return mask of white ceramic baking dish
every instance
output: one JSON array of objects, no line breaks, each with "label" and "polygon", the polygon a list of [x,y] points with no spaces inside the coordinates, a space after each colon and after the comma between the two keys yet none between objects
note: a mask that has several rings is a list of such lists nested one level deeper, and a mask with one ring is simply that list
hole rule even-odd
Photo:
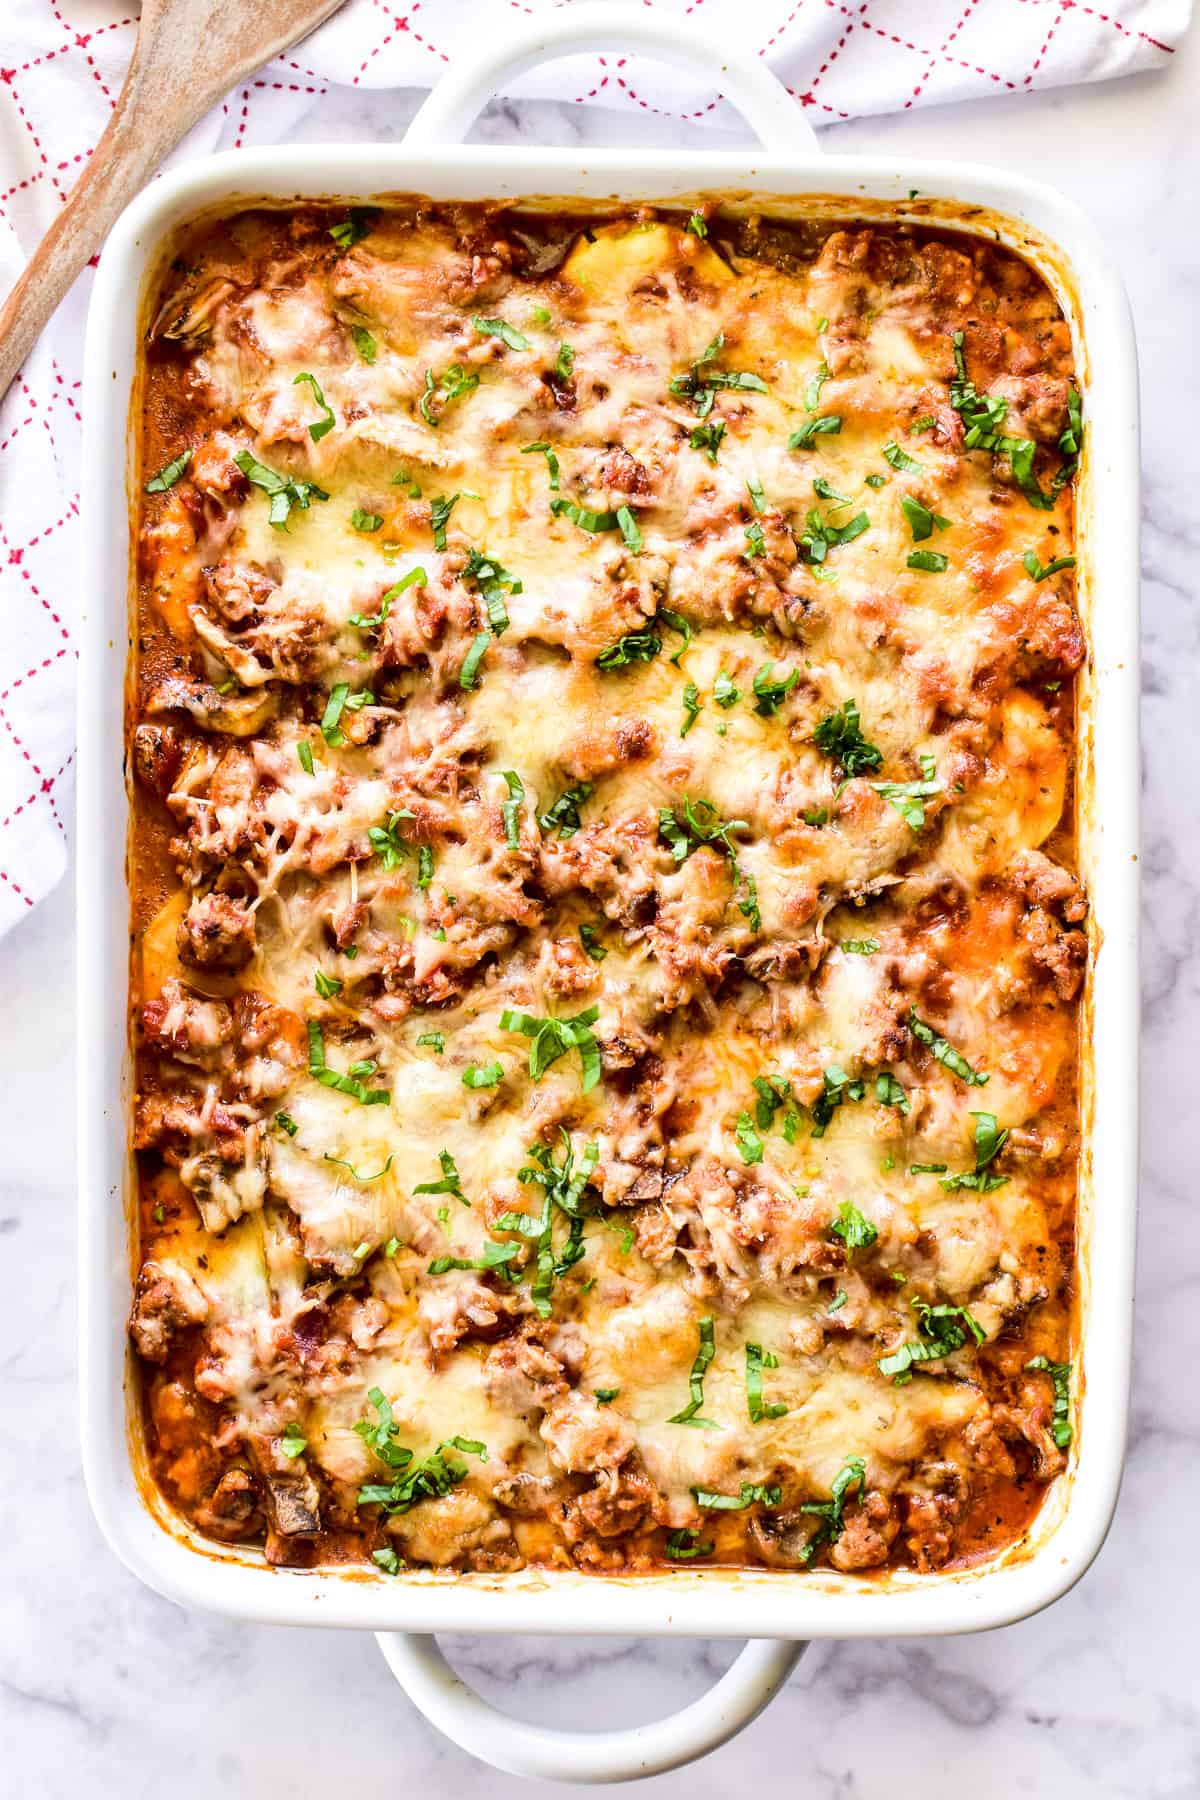
[{"label": "white ceramic baking dish", "polygon": [[[1000,1625],[1030,1614],[1063,1594],[1096,1556],[1115,1505],[1123,1453],[1130,1349],[1136,1188],[1137,890],[1138,423],[1135,354],[1125,295],[1089,222],[1051,188],[979,166],[820,155],[802,113],[760,62],[742,62],[640,9],[590,4],[504,28],[503,41],[444,77],[400,145],[306,147],[219,155],[157,180],[122,217],[103,254],[89,321],[85,391],[83,622],[79,712],[79,1088],[82,1422],[87,1483],[96,1515],[113,1548],[151,1587],[180,1602],[258,1621],[373,1628],[409,1695],[457,1742],[510,1771],[594,1782],[650,1774],[690,1759],[732,1735],[768,1701],[811,1637],[956,1633]],[[1073,327],[1087,426],[1079,493],[1080,590],[1092,640],[1080,711],[1081,858],[1094,908],[1096,953],[1085,1018],[1078,1419],[1070,1472],[1052,1489],[1029,1538],[981,1569],[930,1576],[694,1570],[630,1579],[531,1571],[499,1577],[411,1571],[393,1579],[358,1569],[305,1573],[268,1568],[257,1554],[194,1539],[148,1483],[125,1333],[132,1268],[126,989],[129,940],[125,865],[128,807],[123,739],[136,448],[131,419],[143,302],[165,239],[181,222],[219,206],[325,196],[366,201],[392,192],[421,192],[438,199],[547,197],[668,202],[714,193],[767,210],[923,220],[997,237],[1023,252],[1049,279]],[[506,1721],[456,1681],[427,1633],[444,1631],[755,1635],[717,1689],[673,1719],[624,1731],[569,1734]],[[766,148],[728,152],[589,152],[458,146],[473,116],[501,79],[568,50],[609,48],[615,41],[699,70],[740,107]]]}]

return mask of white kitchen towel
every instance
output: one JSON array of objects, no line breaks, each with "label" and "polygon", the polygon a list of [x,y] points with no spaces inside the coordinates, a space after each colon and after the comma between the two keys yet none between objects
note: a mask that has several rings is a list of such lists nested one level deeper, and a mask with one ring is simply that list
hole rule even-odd
[{"label": "white kitchen towel", "polygon": [[[75,625],[90,573],[78,565],[79,386],[89,272],[77,283],[0,412],[0,934],[49,892],[65,868],[70,827]],[[645,0],[668,14],[765,59],[818,125],[861,115],[1125,74],[1167,62],[1189,23],[1191,0],[908,0]],[[108,119],[132,48],[136,20],[122,0],[0,0],[0,291],[4,291],[49,224]],[[343,132],[346,110],[330,89],[429,87],[461,47],[549,5],[547,0],[350,0],[319,32],[234,94],[193,132],[177,156],[285,139],[303,118],[305,137],[320,140],[322,108],[335,110]],[[655,65],[628,58],[615,52],[559,61],[519,81],[512,92],[732,126],[737,121],[718,97]],[[353,124],[358,136],[393,136],[387,113],[376,106]]]}]

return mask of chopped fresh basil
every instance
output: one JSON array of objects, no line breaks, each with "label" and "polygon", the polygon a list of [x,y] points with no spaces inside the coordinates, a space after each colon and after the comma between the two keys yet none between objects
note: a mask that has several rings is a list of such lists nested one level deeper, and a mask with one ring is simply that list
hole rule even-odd
[{"label": "chopped fresh basil", "polygon": [[297,745],[297,756],[301,767],[310,776],[314,774],[314,765],[311,746],[307,740],[300,740]]},{"label": "chopped fresh basil", "polygon": [[306,511],[314,499],[324,501],[329,499],[329,494],[316,485],[290,476],[284,477],[256,460],[248,451],[235,452],[233,460],[252,485],[259,487],[270,499],[268,522],[275,529],[286,531],[288,519],[293,508]]},{"label": "chopped fresh basil", "polygon": [[675,863],[680,864],[702,845],[711,845],[722,849],[736,865],[736,853],[729,837],[729,832],[748,829],[747,820],[722,821],[712,804],[703,800],[693,801],[685,794],[681,819],[679,807],[659,809],[659,834],[669,845]]},{"label": "chopped fresh basil", "polygon": [[555,365],[555,375],[561,383],[570,382],[573,378],[575,351],[570,344],[564,342],[559,344]]},{"label": "chopped fresh basil", "polygon": [[836,1292],[827,1309],[827,1313],[833,1313],[840,1310],[847,1302],[848,1296],[845,1290],[839,1288]]},{"label": "chopped fresh basil", "polygon": [[579,928],[580,941],[586,953],[590,959],[598,963],[606,958],[608,951],[600,942],[595,928],[587,922],[582,922]]},{"label": "chopped fresh basil", "polygon": [[911,1370],[915,1365],[949,1356],[967,1344],[969,1336],[977,1345],[986,1341],[986,1333],[967,1310],[959,1306],[947,1304],[932,1305],[914,1298],[913,1305],[917,1313],[918,1339],[901,1343],[894,1351],[876,1361],[881,1374],[892,1377],[895,1385],[905,1385],[912,1379]]},{"label": "chopped fresh basil", "polygon": [[781,1487],[744,1482],[740,1486],[739,1493],[734,1496],[694,1486],[691,1491],[698,1505],[706,1511],[742,1511],[755,1504],[775,1507],[780,1504],[782,1494]]},{"label": "chopped fresh basil", "polygon": [[487,318],[476,315],[472,319],[473,329],[479,334],[499,338],[508,348],[519,351],[526,351],[532,348],[529,340],[518,330],[500,318]]},{"label": "chopped fresh basil", "polygon": [[1055,1443],[1060,1450],[1066,1450],[1072,1442],[1073,1432],[1070,1420],[1070,1385],[1072,1366],[1070,1362],[1060,1363],[1053,1362],[1044,1355],[1039,1354],[1024,1364],[1027,1371],[1041,1372],[1049,1375],[1053,1384],[1054,1401],[1051,1431]]},{"label": "chopped fresh basil", "polygon": [[905,452],[901,448],[896,442],[892,441],[883,446],[882,454],[891,467],[898,471],[923,472],[923,465]]},{"label": "chopped fresh basil", "polygon": [[[519,1256],[521,1246],[489,1239],[484,1241],[480,1258],[461,1258],[447,1255],[433,1259],[427,1266],[427,1273],[438,1275],[454,1270],[485,1272],[503,1270]],[[444,1215],[440,1211],[438,1216],[441,1220]]]},{"label": "chopped fresh basil", "polygon": [[784,700],[799,681],[799,671],[793,668],[782,680],[774,678],[772,672],[775,665],[769,661],[756,672],[752,684],[756,702],[755,711],[762,717],[772,717],[777,714]]},{"label": "chopped fresh basil", "polygon": [[936,768],[933,757],[922,752],[918,757],[923,773],[922,780],[903,783],[891,782],[876,782],[871,784],[873,790],[895,808],[913,832],[923,830],[926,820],[924,801],[944,792],[944,785],[936,779]]},{"label": "chopped fresh basil", "polygon": [[720,445],[727,428],[723,419],[712,422],[698,424],[690,431],[689,444],[691,448],[703,451],[710,463],[717,464]]},{"label": "chopped fresh basil", "polygon": [[451,515],[460,497],[459,492],[449,496],[434,496],[430,502],[430,522],[435,550],[445,551],[447,547],[446,529]]},{"label": "chopped fresh basil", "polygon": [[900,1082],[889,1072],[881,1072],[876,1077],[875,1092],[877,1101],[882,1105],[896,1108],[904,1115],[911,1113],[911,1105],[906,1091]]},{"label": "chopped fresh basil", "polygon": [[356,612],[349,615],[348,623],[361,631],[369,633],[380,629],[390,614],[392,603],[412,585],[426,586],[428,577],[424,568],[417,565],[407,571],[405,575],[383,594],[378,614],[368,615]]},{"label": "chopped fresh basil", "polygon": [[503,1067],[498,1060],[483,1066],[469,1064],[462,1075],[462,1084],[471,1090],[489,1089],[497,1086],[503,1076]]},{"label": "chopped fresh basil", "polygon": [[380,208],[351,207],[346,218],[329,229],[328,234],[343,250],[349,249],[369,234],[380,216]]},{"label": "chopped fresh basil", "polygon": [[711,1554],[715,1544],[700,1541],[699,1533],[685,1528],[670,1533],[666,1541],[666,1554],[669,1559],[677,1561],[684,1561]]},{"label": "chopped fresh basil", "polygon": [[720,332],[692,364],[687,374],[673,377],[668,386],[672,397],[685,400],[702,420],[707,418],[712,409],[716,393],[723,390],[766,394],[769,390],[765,381],[756,374],[715,369],[711,366],[724,350],[724,333]]},{"label": "chopped fresh basil", "polygon": [[912,1035],[928,1049],[933,1057],[967,1085],[976,1086],[986,1085],[990,1077],[987,1073],[976,1071],[954,1047],[911,1009],[907,1022]]},{"label": "chopped fresh basil", "polygon": [[906,565],[909,569],[932,573],[944,572],[949,566],[949,559],[945,554],[933,551],[917,550],[908,555]]},{"label": "chopped fresh basil", "polygon": [[822,1523],[800,1552],[799,1561],[807,1567],[820,1548],[835,1541],[842,1534],[845,1506],[856,1486],[859,1503],[863,1500],[866,1481],[866,1465],[862,1457],[849,1457],[831,1485],[831,1499],[827,1502],[807,1502],[802,1504],[800,1511],[820,1517]]},{"label": "chopped fresh basil", "polygon": [[320,421],[309,424],[308,429],[311,439],[315,442],[320,440],[334,427],[336,420],[332,409],[328,404],[316,377],[309,372],[301,372],[294,377],[294,386],[305,382],[310,388],[315,402],[322,414]]},{"label": "chopped fresh basil", "polygon": [[367,835],[373,852],[380,857],[385,871],[391,872],[400,867],[409,847],[403,835],[401,828],[404,823],[412,821],[415,815],[406,807],[387,814],[383,823],[369,828]]},{"label": "chopped fresh basil", "polygon": [[419,889],[426,889],[431,885],[434,873],[434,859],[432,847],[427,844],[421,844],[418,848],[418,866],[417,885]]},{"label": "chopped fresh basil", "polygon": [[766,554],[765,536],[761,523],[756,519],[744,528],[744,532],[747,547],[743,554],[749,558],[761,557]]},{"label": "chopped fresh basil", "polygon": [[797,541],[802,559],[811,565],[822,565],[826,560],[830,548],[854,541],[870,528],[870,517],[864,512],[860,512],[843,526],[835,526],[828,520],[823,520],[816,509],[809,509],[805,529]]},{"label": "chopped fresh basil", "polygon": [[374,1062],[354,1063],[347,1074],[326,1067],[322,1027],[318,1022],[310,1020],[306,1026],[308,1042],[308,1073],[321,1084],[348,1095],[364,1105],[390,1104],[391,1092],[384,1089],[368,1089],[360,1077],[370,1077],[377,1071]]},{"label": "chopped fresh basil", "polygon": [[931,511],[918,500],[911,496],[905,494],[901,499],[901,508],[910,527],[913,541],[920,542],[930,537],[935,529],[942,530],[949,528],[951,522],[941,515]]},{"label": "chopped fresh basil", "polygon": [[760,480],[756,477],[749,478],[746,484],[753,508],[756,513],[761,514],[766,510],[766,500],[764,490]]},{"label": "chopped fresh basil", "polygon": [[557,830],[561,839],[568,839],[578,831],[582,823],[580,809],[590,796],[593,790],[592,783],[581,782],[565,790],[539,818],[538,822],[542,832],[548,834]]},{"label": "chopped fresh basil", "polygon": [[543,454],[546,460],[550,490],[559,492],[560,482],[560,466],[558,458],[552,446],[544,440],[538,440],[524,447],[521,454],[526,455],[537,453]]},{"label": "chopped fresh basil", "polygon": [[830,1235],[840,1240],[848,1252],[867,1249],[877,1241],[878,1230],[859,1210],[851,1201],[845,1201],[839,1204],[838,1216],[828,1227]]},{"label": "chopped fresh basil", "polygon": [[735,881],[745,888],[745,896],[737,902],[739,911],[747,920],[754,932],[761,930],[762,921],[757,896],[757,883],[755,877],[742,872],[734,861],[733,868]]},{"label": "chopped fresh basil", "polygon": [[299,1424],[291,1420],[284,1428],[279,1441],[279,1448],[286,1457],[295,1460],[307,1449],[307,1441]]},{"label": "chopped fresh basil", "polygon": [[983,1111],[972,1113],[976,1123],[974,1133],[975,1168],[970,1172],[943,1175],[940,1185],[948,1191],[966,1189],[983,1193],[992,1192],[1007,1184],[1009,1177],[991,1173],[989,1166],[1004,1147],[1010,1134],[1008,1129],[999,1129],[996,1115]]},{"label": "chopped fresh basil", "polygon": [[812,485],[814,493],[820,498],[841,505],[853,504],[849,497],[840,494],[834,490],[826,478],[822,476],[818,476],[813,479]]},{"label": "chopped fresh basil", "polygon": [[715,1422],[699,1416],[704,1402],[703,1384],[707,1370],[715,1355],[714,1321],[710,1315],[698,1321],[699,1346],[692,1367],[689,1379],[690,1400],[683,1410],[666,1421],[706,1429],[718,1429]]},{"label": "chopped fresh basil", "polygon": [[498,637],[508,628],[510,621],[505,602],[505,589],[509,596],[515,597],[523,592],[523,584],[496,559],[472,547],[461,577],[475,586],[484,600],[492,633]]},{"label": "chopped fresh basil", "polygon": [[[540,1218],[521,1212],[504,1213],[497,1222],[497,1229],[516,1232],[536,1243],[530,1296],[535,1310],[544,1318],[551,1315],[553,1283],[584,1257],[582,1199],[599,1159],[599,1146],[593,1142],[585,1146],[576,1169],[572,1143],[568,1133],[560,1127],[563,1149],[562,1159],[556,1163],[551,1150],[544,1144],[530,1146],[531,1162],[518,1171],[519,1182],[540,1185],[545,1196]],[[557,1211],[563,1213],[569,1221],[567,1239],[556,1253],[554,1242],[554,1224]]]},{"label": "chopped fresh basil", "polygon": [[683,641],[677,650],[668,657],[669,662],[676,666],[681,666],[682,658],[690,646],[694,635],[690,623],[683,615],[666,608],[660,608],[655,619],[655,623],[660,623],[666,626],[673,632],[682,637]]},{"label": "chopped fresh basil", "polygon": [[325,740],[331,747],[339,747],[345,743],[345,737],[340,727],[340,719],[345,711],[356,712],[366,706],[375,704],[375,695],[367,688],[351,693],[347,683],[338,683],[331,689],[320,724],[320,729]]},{"label": "chopped fresh basil", "polygon": [[625,634],[599,654],[596,665],[599,670],[608,671],[629,666],[641,662],[649,662],[660,654],[662,647],[661,638],[651,625],[639,631]]},{"label": "chopped fresh basil", "polygon": [[826,806],[801,810],[801,817],[805,823],[814,828],[822,828],[828,824],[830,815]]},{"label": "chopped fresh basil", "polygon": [[388,1517],[406,1513],[423,1499],[443,1498],[465,1479],[468,1472],[466,1465],[454,1461],[446,1454],[451,1448],[487,1461],[487,1452],[482,1443],[456,1436],[440,1444],[430,1455],[414,1466],[412,1451],[398,1444],[399,1428],[394,1421],[390,1404],[378,1388],[372,1388],[366,1397],[377,1413],[377,1420],[362,1419],[353,1427],[378,1459],[394,1473],[391,1484],[367,1484],[359,1488],[357,1499],[358,1506],[378,1504]]},{"label": "chopped fresh basil", "polygon": [[794,1102],[790,1083],[783,1075],[754,1076],[752,1084],[756,1094],[755,1123],[760,1131],[769,1130],[773,1125],[776,1113],[783,1107],[782,1134],[787,1142],[794,1142],[800,1123],[800,1116]]},{"label": "chopped fresh basil", "polygon": [[[436,429],[450,404],[474,391],[479,386],[479,375],[457,363],[450,366],[436,379],[431,369],[426,369],[423,392],[418,405],[422,417],[431,428]],[[435,416],[433,406],[436,401],[442,410]]]},{"label": "chopped fresh basil", "polygon": [[882,751],[866,739],[862,732],[860,711],[854,699],[847,699],[838,709],[821,720],[814,731],[813,740],[818,749],[841,768],[848,779],[881,766],[883,759]]},{"label": "chopped fresh basil", "polygon": [[293,1137],[297,1135],[299,1128],[294,1119],[285,1112],[280,1111],[275,1116],[275,1124],[289,1136]]},{"label": "chopped fresh basil", "polygon": [[1076,557],[1070,555],[1052,560],[1049,564],[1042,565],[1035,551],[1029,550],[1024,553],[1023,564],[1033,582],[1040,582],[1057,573],[1076,566]]},{"label": "chopped fresh basil", "polygon": [[686,737],[696,722],[703,708],[703,702],[700,697],[699,690],[694,681],[688,680],[684,687],[683,702],[685,721],[680,732],[680,738]]},{"label": "chopped fresh basil", "polygon": [[508,770],[501,773],[508,790],[508,798],[502,805],[501,811],[505,829],[506,841],[510,848],[515,849],[520,848],[520,807],[526,795],[522,780],[515,771]]},{"label": "chopped fresh basil", "polygon": [[192,448],[187,448],[161,468],[158,473],[145,483],[144,492],[148,494],[166,492],[184,475],[192,460],[193,452]]},{"label": "chopped fresh basil", "polygon": [[351,329],[351,335],[357,353],[362,361],[369,365],[375,364],[377,357],[377,344],[375,339],[367,329],[359,325],[353,325]]},{"label": "chopped fresh basil", "polygon": [[880,942],[872,938],[866,938],[857,940],[842,940],[839,947],[845,954],[870,955],[876,953],[880,948]]},{"label": "chopped fresh basil", "polygon": [[480,665],[491,641],[491,632],[482,630],[472,641],[460,670],[459,685],[462,690],[468,691],[476,687],[478,683]]},{"label": "chopped fresh basil", "polygon": [[316,991],[322,998],[333,998],[341,992],[344,984],[340,978],[327,975],[323,970],[318,970],[313,978]]},{"label": "chopped fresh basil", "polygon": [[750,1114],[744,1111],[738,1114],[735,1127],[735,1138],[743,1163],[750,1165],[760,1164],[763,1160],[764,1148],[763,1141]]},{"label": "chopped fresh basil", "polygon": [[819,415],[810,419],[801,427],[790,435],[787,442],[788,449],[792,451],[812,448],[814,440],[821,435],[835,435],[840,433],[842,428],[842,417],[835,415]]},{"label": "chopped fresh basil", "polygon": [[403,1567],[402,1559],[393,1547],[386,1546],[372,1551],[371,1556],[374,1563],[385,1573],[392,1576],[397,1576]]},{"label": "chopped fresh basil", "polygon": [[618,513],[611,511],[599,511],[584,507],[564,496],[550,501],[550,510],[556,516],[564,517],[581,529],[593,534],[599,534],[619,529]]},{"label": "chopped fresh basil", "polygon": [[352,527],[357,531],[364,534],[373,534],[381,528],[383,523],[383,516],[357,507],[352,510],[351,519]]},{"label": "chopped fresh basil", "polygon": [[765,1403],[763,1396],[763,1370],[776,1368],[779,1360],[770,1352],[764,1352],[759,1344],[747,1342],[745,1346],[745,1375],[749,1418],[755,1423],[784,1416],[788,1411],[787,1405],[780,1403]]},{"label": "chopped fresh basil", "polygon": [[838,1064],[829,1064],[823,1070],[823,1091],[812,1105],[813,1127],[811,1135],[815,1138],[823,1137],[836,1110],[847,1101],[857,1102],[862,1099],[865,1091],[863,1081],[859,1078],[850,1078]]},{"label": "chopped fresh basil", "polygon": [[610,1404],[620,1393],[620,1387],[608,1387],[593,1390],[594,1397],[599,1404],[603,1405]]},{"label": "chopped fresh basil", "polygon": [[345,1168],[349,1171],[355,1181],[365,1185],[382,1178],[391,1168],[394,1158],[389,1154],[382,1168],[371,1174],[363,1174],[358,1171],[351,1162],[325,1153],[323,1160]]},{"label": "chopped fresh basil", "polygon": [[686,223],[685,232],[690,233],[701,239],[706,238],[708,234],[707,224],[703,216],[697,212],[693,212]]},{"label": "chopped fresh basil", "polygon": [[442,1174],[439,1180],[414,1185],[413,1194],[426,1194],[431,1195],[450,1194],[465,1205],[469,1204],[462,1190],[460,1179],[455,1160],[450,1152],[443,1148],[438,1154]]},{"label": "chopped fresh basil", "polygon": [[964,445],[967,450],[982,450],[1007,457],[1014,480],[1030,504],[1041,511],[1052,510],[1057,494],[1075,474],[1082,438],[1082,426],[1078,392],[1071,388],[1068,400],[1068,423],[1057,444],[1064,461],[1052,479],[1049,494],[1042,491],[1035,470],[1038,446],[1032,438],[1006,436],[1000,429],[1007,417],[1008,403],[1002,396],[980,395],[967,375],[962,330],[953,332],[956,375],[950,386],[950,404],[959,414],[964,426]]},{"label": "chopped fresh basil", "polygon": [[825,382],[829,379],[831,373],[826,363],[822,362],[807,384],[804,396],[804,405],[806,410],[811,413],[815,413],[820,401],[820,392]]},{"label": "chopped fresh basil", "polygon": [[643,537],[634,515],[629,506],[623,505],[617,509],[616,520],[627,549],[633,554],[640,554],[643,548]]},{"label": "chopped fresh basil", "polygon": [[565,1020],[506,1009],[501,1013],[500,1026],[502,1030],[520,1033],[530,1039],[529,1074],[534,1081],[540,1081],[548,1067],[575,1048],[580,1054],[583,1092],[589,1092],[601,1079],[601,1063],[599,1045],[590,1028],[599,1017],[599,1006],[592,1006],[579,1014]]}]

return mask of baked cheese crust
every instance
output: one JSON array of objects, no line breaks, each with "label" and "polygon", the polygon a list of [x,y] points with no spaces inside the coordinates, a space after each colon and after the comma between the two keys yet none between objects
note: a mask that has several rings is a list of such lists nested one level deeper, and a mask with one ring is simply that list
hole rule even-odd
[{"label": "baked cheese crust", "polygon": [[683,1561],[930,1570],[990,1555],[1023,1534],[1070,1446],[1078,998],[1087,963],[1086,902],[1072,867],[1073,678],[1086,653],[1073,590],[1072,487],[1082,437],[1068,325],[1039,275],[991,241],[912,227],[642,211],[602,218],[410,202],[386,209],[250,211],[189,232],[163,280],[147,350],[132,748],[135,783],[133,1006],[142,1259],[132,1320],[157,1478],[201,1531],[300,1567],[347,1559],[495,1571],[534,1563],[624,1573]]}]

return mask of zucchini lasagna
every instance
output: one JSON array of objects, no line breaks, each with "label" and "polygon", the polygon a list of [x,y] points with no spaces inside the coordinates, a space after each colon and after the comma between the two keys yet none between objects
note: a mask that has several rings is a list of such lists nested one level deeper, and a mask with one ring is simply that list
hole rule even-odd
[{"label": "zucchini lasagna", "polygon": [[780,221],[649,209],[605,217],[419,202],[247,211],[187,231],[153,299],[142,386],[138,606],[130,690],[132,981],[140,1256],[131,1321],[155,1480],[200,1534],[297,1568],[337,1563],[497,1572],[533,1565],[625,1574],[695,1563],[859,1572],[963,1566],[1020,1541],[1071,1447],[1078,1004],[1088,958],[1087,902],[1073,868],[1074,679],[1087,651],[1074,594],[1073,485],[1083,437],[1069,326],[1041,276],[999,243],[917,225]]}]

